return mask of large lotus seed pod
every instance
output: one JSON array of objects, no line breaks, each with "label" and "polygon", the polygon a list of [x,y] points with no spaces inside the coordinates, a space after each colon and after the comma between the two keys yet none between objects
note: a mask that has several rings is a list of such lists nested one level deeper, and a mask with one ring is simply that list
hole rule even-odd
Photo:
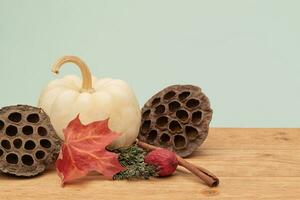
[{"label": "large lotus seed pod", "polygon": [[142,110],[142,122],[139,135],[139,139],[144,142],[157,146],[167,148],[175,152],[182,157],[187,157],[201,145],[208,135],[209,125],[212,118],[212,110],[210,107],[209,99],[202,92],[200,88],[192,85],[175,85],[168,87],[154,95],[144,106]]},{"label": "large lotus seed pod", "polygon": [[24,105],[13,106],[5,107],[0,110],[0,171],[17,176],[24,176],[28,177],[37,175],[42,172],[47,168],[54,164],[59,153],[61,142],[59,138],[56,134],[50,122],[49,118],[42,109]]}]

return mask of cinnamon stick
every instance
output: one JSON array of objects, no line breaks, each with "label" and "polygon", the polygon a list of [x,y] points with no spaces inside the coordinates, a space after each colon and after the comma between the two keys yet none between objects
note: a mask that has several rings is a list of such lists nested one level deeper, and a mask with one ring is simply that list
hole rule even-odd
[{"label": "cinnamon stick", "polygon": [[[185,160],[181,157],[177,155],[177,160],[178,158],[179,165],[185,168],[205,182],[205,184],[209,186],[210,187],[217,187],[219,184],[219,179],[213,174],[209,171],[201,167],[199,167]],[[144,149],[149,150],[154,150],[160,148],[137,140],[137,145]]]}]

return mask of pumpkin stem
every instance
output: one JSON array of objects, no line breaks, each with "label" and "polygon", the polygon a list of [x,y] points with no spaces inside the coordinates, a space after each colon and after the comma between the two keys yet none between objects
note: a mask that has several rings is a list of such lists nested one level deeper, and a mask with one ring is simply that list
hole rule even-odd
[{"label": "pumpkin stem", "polygon": [[82,85],[81,92],[93,92],[94,90],[92,87],[92,78],[91,73],[88,67],[79,57],[73,56],[65,56],[61,58],[53,65],[52,71],[57,74],[58,74],[60,69],[63,64],[68,63],[73,63],[77,65],[80,68],[82,76]]}]

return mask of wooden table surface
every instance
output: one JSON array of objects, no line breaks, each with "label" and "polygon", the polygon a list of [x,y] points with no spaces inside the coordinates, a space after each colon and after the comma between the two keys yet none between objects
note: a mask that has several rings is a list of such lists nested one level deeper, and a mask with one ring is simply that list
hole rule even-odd
[{"label": "wooden table surface", "polygon": [[188,160],[195,164],[205,167],[216,174],[220,179],[220,185],[216,188],[210,188],[202,184],[201,181],[183,169],[179,169],[173,177],[147,180],[143,181],[112,181],[104,180],[99,176],[90,176],[74,183],[63,188],[60,187],[60,181],[54,170],[48,171],[42,175],[32,179],[21,179],[0,175],[0,200],[53,199],[53,200],[90,199],[95,199],[100,200],[107,199],[111,200],[116,199],[124,200],[129,199],[169,199],[173,200],[214,199],[281,199],[285,200],[290,199],[300,199],[300,129],[242,129],[220,128],[211,128],[207,141]]}]

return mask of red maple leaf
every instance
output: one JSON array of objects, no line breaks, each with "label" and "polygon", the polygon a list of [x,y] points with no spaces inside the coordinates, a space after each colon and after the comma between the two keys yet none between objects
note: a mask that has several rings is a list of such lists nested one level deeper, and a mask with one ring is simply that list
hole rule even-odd
[{"label": "red maple leaf", "polygon": [[119,136],[117,133],[111,131],[108,126],[108,120],[94,122],[87,125],[83,125],[80,120],[78,115],[74,120],[69,123],[68,127],[63,130],[65,138],[64,144],[63,144],[57,161],[56,162],[56,168],[59,175],[63,184],[82,177],[87,175],[90,171],[96,171],[102,174],[106,177],[111,178],[117,173],[125,169],[120,165],[118,159],[118,155],[114,153],[110,152],[105,149],[114,140]]}]

